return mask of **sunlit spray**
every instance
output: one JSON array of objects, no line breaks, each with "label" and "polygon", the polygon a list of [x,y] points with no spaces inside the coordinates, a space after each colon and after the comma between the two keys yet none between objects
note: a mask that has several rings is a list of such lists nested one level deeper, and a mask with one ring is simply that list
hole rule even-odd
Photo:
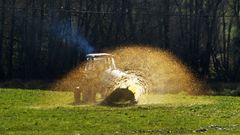
[{"label": "sunlit spray", "polygon": [[[115,57],[117,65],[120,69],[125,70],[132,70],[140,72],[145,80],[147,80],[148,84],[148,94],[157,94],[174,93],[178,93],[182,91],[191,94],[196,94],[200,92],[201,86],[197,78],[193,74],[190,69],[185,66],[178,58],[171,53],[157,48],[146,47],[138,45],[130,45],[132,46],[119,48],[111,52]],[[152,98],[141,98],[145,100],[140,103],[147,103]]]},{"label": "sunlit spray", "polygon": [[[102,66],[107,66],[104,64],[95,69],[95,71],[88,74],[85,73],[86,69],[91,61],[87,61],[72,71],[56,83],[54,88],[58,90],[69,90],[74,91],[77,89],[82,91],[80,97],[82,102],[85,99],[93,99],[98,103],[106,100],[108,96],[112,94],[110,100],[114,99],[118,101],[122,101],[118,97],[124,93],[130,93],[125,97],[128,98],[133,94],[135,100],[144,103],[141,100],[143,95],[150,94],[177,93],[181,91],[185,91],[191,94],[200,92],[199,91],[200,86],[197,80],[187,67],[182,64],[180,60],[170,53],[159,49],[147,47],[136,46],[130,45],[132,46],[120,48],[107,52],[113,55],[116,63],[116,69],[107,70],[103,73]],[[107,76],[103,74],[109,74],[119,76],[117,77],[112,77],[111,81],[106,81]],[[143,100],[146,105],[151,98]],[[96,79],[86,79],[86,76],[90,77],[91,76]]]}]

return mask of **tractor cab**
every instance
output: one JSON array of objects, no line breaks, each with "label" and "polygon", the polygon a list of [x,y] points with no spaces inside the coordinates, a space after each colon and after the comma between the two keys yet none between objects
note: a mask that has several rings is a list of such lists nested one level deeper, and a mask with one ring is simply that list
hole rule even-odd
[{"label": "tractor cab", "polygon": [[85,71],[94,71],[98,69],[103,70],[115,70],[116,68],[115,62],[114,60],[114,56],[110,54],[106,53],[91,53],[86,56],[87,64],[85,67]]}]

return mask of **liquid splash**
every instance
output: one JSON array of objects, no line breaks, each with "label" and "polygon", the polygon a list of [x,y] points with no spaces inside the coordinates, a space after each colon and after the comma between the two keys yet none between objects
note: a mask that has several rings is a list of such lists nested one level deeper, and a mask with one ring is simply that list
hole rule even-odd
[{"label": "liquid splash", "polygon": [[[144,94],[155,94],[178,93],[183,91],[190,94],[196,94],[200,93],[200,88],[201,86],[199,82],[189,69],[182,63],[179,59],[169,52],[160,49],[135,45],[131,45],[127,47],[118,48],[107,52],[109,53],[114,54],[117,68],[124,72],[130,72],[134,75],[143,77],[145,83],[141,83],[147,88],[147,92]],[[57,81],[53,88],[53,89],[58,90],[74,91],[77,89],[81,89],[82,95],[80,95],[80,99],[86,98],[86,94],[88,97],[87,98],[91,98],[91,92],[95,92],[97,97],[96,102],[99,102],[105,98],[114,88],[114,86],[108,85],[102,83],[101,79],[87,80],[84,77],[84,68],[87,63],[85,62],[62,78],[61,80]],[[100,70],[96,70],[92,75],[96,78],[101,78],[102,75]],[[145,104],[150,103],[151,98],[144,98],[144,100],[140,100],[141,104]],[[121,83],[121,81],[118,82]]]},{"label": "liquid splash", "polygon": [[142,47],[138,45],[138,46],[125,47],[116,49],[116,50],[111,52],[115,57],[116,62],[119,69],[127,71],[128,70],[134,70],[143,73],[144,78],[147,80],[150,93],[176,93],[184,91],[190,94],[196,94],[200,92],[200,84],[198,80],[186,66],[175,56],[169,52],[160,49],[148,47]]}]

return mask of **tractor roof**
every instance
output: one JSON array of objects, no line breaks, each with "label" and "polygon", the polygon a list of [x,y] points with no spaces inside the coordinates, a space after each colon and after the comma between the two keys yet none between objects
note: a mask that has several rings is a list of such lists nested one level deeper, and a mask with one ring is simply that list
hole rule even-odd
[{"label": "tractor roof", "polygon": [[86,57],[95,57],[108,56],[114,56],[112,54],[104,53],[90,53],[92,54],[87,54]]}]

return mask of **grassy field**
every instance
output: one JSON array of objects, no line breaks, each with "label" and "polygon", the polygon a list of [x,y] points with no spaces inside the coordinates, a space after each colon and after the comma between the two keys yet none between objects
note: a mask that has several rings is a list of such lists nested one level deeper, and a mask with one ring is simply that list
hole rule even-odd
[{"label": "grassy field", "polygon": [[117,108],[94,105],[88,105],[72,106],[72,93],[66,92],[55,92],[32,90],[0,89],[0,134],[6,135],[10,134],[25,135],[29,134],[36,135],[52,135],[57,134],[62,135],[95,134],[99,135],[104,134],[114,134],[118,135],[133,134],[240,134],[240,97],[216,96],[188,96],[184,94],[172,95],[150,95],[143,97],[140,105],[129,107]]}]

